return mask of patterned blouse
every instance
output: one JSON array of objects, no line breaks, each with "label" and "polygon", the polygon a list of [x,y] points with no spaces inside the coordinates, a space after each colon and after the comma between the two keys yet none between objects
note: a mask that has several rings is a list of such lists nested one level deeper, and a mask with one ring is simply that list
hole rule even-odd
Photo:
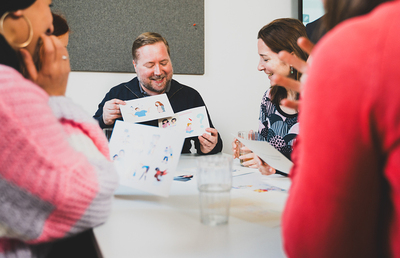
[{"label": "patterned blouse", "polygon": [[265,92],[265,93],[262,99],[260,110],[259,123],[259,140],[267,141],[289,159],[293,148],[293,144],[295,139],[299,132],[298,113],[294,114],[288,114],[281,110],[280,106],[276,106],[271,102],[270,95],[270,89]]}]

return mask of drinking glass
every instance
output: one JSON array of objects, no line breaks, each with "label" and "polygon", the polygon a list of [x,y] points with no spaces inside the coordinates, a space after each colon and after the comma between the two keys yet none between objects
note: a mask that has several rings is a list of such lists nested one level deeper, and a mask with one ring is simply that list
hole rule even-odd
[{"label": "drinking glass", "polygon": [[230,192],[232,185],[232,157],[228,155],[211,155],[197,158],[197,182],[199,191],[200,205],[200,210],[201,222],[204,224],[213,226],[226,224],[228,223],[230,203]]}]

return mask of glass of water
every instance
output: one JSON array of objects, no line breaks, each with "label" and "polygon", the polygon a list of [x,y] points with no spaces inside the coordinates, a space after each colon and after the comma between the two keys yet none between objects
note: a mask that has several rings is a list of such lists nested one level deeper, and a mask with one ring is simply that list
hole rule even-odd
[{"label": "glass of water", "polygon": [[232,185],[232,157],[229,155],[225,155],[217,154],[219,155],[214,155],[199,157],[197,160],[197,182],[199,191],[200,205],[200,210],[201,222],[204,224],[213,226],[226,224],[228,223],[230,203],[230,192]]}]

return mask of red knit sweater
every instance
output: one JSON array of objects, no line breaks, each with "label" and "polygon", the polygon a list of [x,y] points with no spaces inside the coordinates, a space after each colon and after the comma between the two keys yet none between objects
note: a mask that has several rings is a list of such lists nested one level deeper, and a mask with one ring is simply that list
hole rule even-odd
[{"label": "red knit sweater", "polygon": [[104,222],[110,212],[112,195],[117,185],[117,178],[113,165],[109,159],[107,142],[96,121],[65,97],[49,97],[41,88],[25,79],[16,71],[9,67],[0,65],[0,172],[0,256],[35,257],[40,250],[33,245],[65,237],[95,226]]},{"label": "red knit sweater", "polygon": [[300,111],[300,132],[293,156],[295,165],[291,173],[293,182],[283,217],[283,232],[285,249],[289,257],[325,258],[334,257],[400,257],[400,61],[400,0],[381,5],[368,15],[344,22],[325,36],[318,44],[313,54],[313,59],[302,97],[302,103]]}]

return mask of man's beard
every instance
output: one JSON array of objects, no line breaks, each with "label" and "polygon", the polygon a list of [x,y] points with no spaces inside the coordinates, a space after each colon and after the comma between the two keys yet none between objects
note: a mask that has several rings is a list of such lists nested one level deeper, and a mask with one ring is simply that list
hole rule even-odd
[{"label": "man's beard", "polygon": [[165,85],[166,86],[161,89],[157,89],[155,88],[151,85],[151,81],[154,80],[161,79],[165,77],[166,79],[167,75],[163,75],[159,76],[152,76],[150,79],[150,83],[144,83],[140,80],[139,80],[141,85],[148,90],[152,92],[158,93],[159,94],[164,93],[166,89],[167,89],[171,82],[171,80],[166,81]]}]

